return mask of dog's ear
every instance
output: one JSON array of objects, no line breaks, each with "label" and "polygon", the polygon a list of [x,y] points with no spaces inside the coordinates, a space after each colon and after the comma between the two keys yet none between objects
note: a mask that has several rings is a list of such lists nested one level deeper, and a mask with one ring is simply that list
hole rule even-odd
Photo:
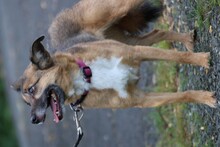
[{"label": "dog's ear", "polygon": [[20,78],[12,84],[11,83],[11,88],[17,91],[18,92],[22,91],[21,90],[22,85],[23,81],[23,78],[22,77]]},{"label": "dog's ear", "polygon": [[44,47],[41,42],[44,38],[44,36],[42,36],[40,37],[34,41],[33,45],[32,46],[30,57],[31,62],[39,69],[42,70],[50,68],[52,65],[53,67],[53,61],[49,53]]}]

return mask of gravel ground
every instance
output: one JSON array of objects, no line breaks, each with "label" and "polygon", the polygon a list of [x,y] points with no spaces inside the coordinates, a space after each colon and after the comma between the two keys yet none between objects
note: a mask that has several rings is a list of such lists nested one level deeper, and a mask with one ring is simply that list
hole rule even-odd
[{"label": "gravel ground", "polygon": [[[181,32],[187,32],[196,29],[197,35],[196,39],[194,52],[211,52],[210,69],[206,71],[204,68],[187,65],[180,66],[180,74],[186,77],[180,80],[185,80],[181,90],[193,89],[198,90],[208,90],[216,92],[216,97],[219,101],[220,97],[220,34],[220,6],[214,6],[210,8],[210,11],[206,12],[203,18],[202,24],[197,24],[201,22],[199,22],[197,14],[195,12],[198,7],[197,1],[181,0],[167,0],[167,6],[174,23],[174,30]],[[220,105],[215,110],[203,105],[190,104],[185,112],[185,116],[188,124],[187,132],[191,135],[191,142],[193,145],[203,146],[207,145],[218,146],[220,145],[220,113]],[[186,51],[185,47],[180,44],[174,44],[174,47],[178,48],[181,50]],[[203,6],[207,7],[206,5]]]}]

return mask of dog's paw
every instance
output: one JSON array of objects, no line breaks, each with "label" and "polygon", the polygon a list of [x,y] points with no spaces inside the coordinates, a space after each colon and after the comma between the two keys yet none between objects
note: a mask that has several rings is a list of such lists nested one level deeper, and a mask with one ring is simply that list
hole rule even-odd
[{"label": "dog's paw", "polygon": [[215,94],[214,92],[206,91],[200,90],[202,91],[194,91],[190,92],[192,99],[193,97],[194,102],[205,104],[209,106],[209,107],[216,108],[217,106],[217,99],[215,98]]},{"label": "dog's paw", "polygon": [[195,54],[197,54],[197,64],[206,68],[207,69],[209,69],[210,63],[210,52],[200,52]]},{"label": "dog's paw", "polygon": [[184,43],[184,44],[188,51],[192,52],[194,48],[194,42],[197,36],[196,30],[192,30],[194,31],[190,31],[190,33],[187,33],[185,37],[187,38],[185,38],[186,40]]},{"label": "dog's paw", "polygon": [[213,92],[206,92],[204,96],[205,96],[205,104],[213,108],[216,108],[218,104],[217,100],[215,96],[215,93]]}]

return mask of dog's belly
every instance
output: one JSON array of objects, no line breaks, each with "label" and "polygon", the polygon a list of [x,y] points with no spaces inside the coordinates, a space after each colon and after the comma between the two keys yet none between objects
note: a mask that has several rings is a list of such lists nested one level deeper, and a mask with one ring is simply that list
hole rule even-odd
[{"label": "dog's belly", "polygon": [[109,59],[102,58],[98,58],[90,63],[89,64],[90,67],[92,71],[91,88],[100,89],[112,89],[116,90],[121,98],[125,98],[129,96],[127,90],[127,84],[138,79],[137,74],[137,69],[121,63],[122,58],[113,57]]}]

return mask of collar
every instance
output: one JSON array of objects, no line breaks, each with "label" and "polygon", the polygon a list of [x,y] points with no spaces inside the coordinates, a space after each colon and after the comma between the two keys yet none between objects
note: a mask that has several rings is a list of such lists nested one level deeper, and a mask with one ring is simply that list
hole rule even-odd
[{"label": "collar", "polygon": [[79,59],[77,60],[76,61],[76,62],[78,65],[80,69],[84,76],[84,79],[87,81],[85,82],[91,83],[92,72],[89,66],[86,65],[83,61],[84,60]]},{"label": "collar", "polygon": [[[86,82],[91,83],[92,72],[90,67],[86,65],[83,61],[84,60],[79,59],[77,60],[76,61],[76,62],[78,65],[80,69],[83,74],[84,78]],[[85,99],[89,92],[88,90],[84,90],[84,92],[79,99],[77,99],[75,103],[71,103],[70,105],[72,108],[77,106],[81,104]]]}]

